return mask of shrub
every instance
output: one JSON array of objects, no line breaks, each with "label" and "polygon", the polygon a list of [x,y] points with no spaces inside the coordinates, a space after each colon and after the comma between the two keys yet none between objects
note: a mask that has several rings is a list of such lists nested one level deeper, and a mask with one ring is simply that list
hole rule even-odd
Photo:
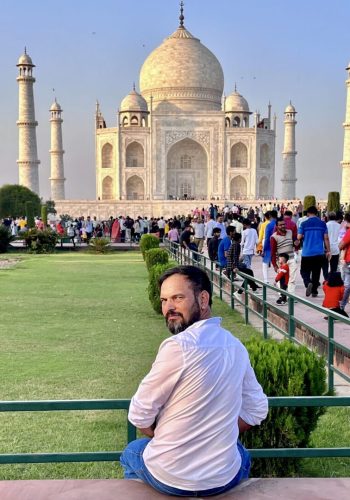
[{"label": "shrub", "polygon": [[40,215],[40,209],[41,201],[38,195],[26,187],[19,185],[11,185],[7,184],[0,188],[0,218],[11,216],[14,217],[20,217],[25,215],[26,211],[25,203],[30,200],[33,205],[33,210],[35,215]]},{"label": "shrub", "polygon": [[6,253],[8,249],[10,244],[15,238],[16,237],[12,236],[10,230],[4,225],[0,225],[0,253]]},{"label": "shrub", "polygon": [[148,250],[152,248],[159,248],[159,238],[151,234],[145,234],[141,236],[140,245],[140,249],[142,253],[143,257],[144,260],[145,258],[145,254],[146,250]]},{"label": "shrub", "polygon": [[34,228],[35,226],[34,213],[33,204],[31,201],[27,201],[25,204],[26,215],[27,221],[27,228]]},{"label": "shrub", "polygon": [[151,249],[145,251],[145,260],[148,271],[150,271],[151,267],[157,264],[164,264],[168,263],[169,259],[168,253],[166,250],[158,248],[151,248]]},{"label": "shrub", "polygon": [[316,199],[314,195],[307,195],[304,197],[303,210],[306,211],[309,207],[313,206],[316,206]]},{"label": "shrub", "polygon": [[41,208],[41,215],[42,221],[44,225],[44,229],[45,228],[47,227],[48,217],[48,209],[47,205],[42,205]]},{"label": "shrub", "polygon": [[163,273],[168,269],[174,267],[176,264],[173,262],[169,262],[164,264],[157,264],[151,267],[149,273],[149,278],[148,293],[149,299],[153,308],[156,313],[161,314],[162,311],[160,299],[160,291],[158,285],[158,280]]},{"label": "shrub", "polygon": [[[257,377],[267,396],[315,396],[323,395],[326,390],[326,382],[325,359],[316,355],[303,346],[299,347],[289,341],[277,342],[273,340],[264,341],[259,339],[252,339],[245,343],[249,353],[251,362]],[[311,432],[315,429],[319,416],[324,413],[324,409],[315,407],[295,408],[271,408],[267,418],[262,424],[243,435],[242,442],[249,448],[272,448],[307,447]],[[252,477],[271,477],[292,476],[298,474],[300,459],[263,458],[265,459],[253,459]]]},{"label": "shrub", "polygon": [[94,253],[103,254],[108,253],[111,249],[110,241],[109,238],[101,237],[99,238],[94,238],[90,240],[89,247],[89,251],[93,252]]},{"label": "shrub", "polygon": [[50,229],[46,229],[42,231],[34,228],[27,231],[23,234],[23,237],[27,246],[31,252],[36,253],[52,253],[55,249],[56,244],[58,240],[58,235]]},{"label": "shrub", "polygon": [[328,195],[327,212],[336,212],[340,211],[340,196],[339,192],[329,192]]}]

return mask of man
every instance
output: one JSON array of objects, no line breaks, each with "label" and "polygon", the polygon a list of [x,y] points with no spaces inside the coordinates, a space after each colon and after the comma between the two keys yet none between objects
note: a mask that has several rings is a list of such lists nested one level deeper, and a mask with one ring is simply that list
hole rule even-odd
[{"label": "man", "polygon": [[160,242],[162,242],[164,238],[165,221],[163,217],[163,216],[159,219],[158,220],[159,236]]},{"label": "man", "polygon": [[235,228],[232,226],[228,226],[226,229],[226,237],[221,240],[218,249],[218,257],[219,263],[221,268],[226,269],[227,265],[227,257],[229,249],[232,243],[234,232],[235,234]]},{"label": "man", "polygon": [[232,222],[229,224],[234,227],[235,227],[236,233],[242,234],[243,228],[243,224],[240,222],[238,213],[233,213],[232,216]]},{"label": "man", "polygon": [[219,238],[221,233],[221,229],[219,228],[214,228],[213,231],[212,236],[209,241],[208,248],[208,253],[209,257],[212,262],[217,262],[218,260],[218,248],[220,243],[220,239]]},{"label": "man", "polygon": [[206,222],[205,227],[205,236],[207,244],[208,250],[209,248],[209,243],[211,239],[213,236],[213,230],[216,225],[216,221],[215,221],[213,216],[211,214],[209,219],[210,220]]},{"label": "man", "polygon": [[87,243],[89,243],[93,233],[93,224],[89,215],[87,218],[85,222],[84,227],[85,230]]},{"label": "man", "polygon": [[284,213],[283,217],[285,222],[286,228],[287,230],[291,230],[292,232],[293,241],[295,242],[299,241],[297,239],[297,224],[293,221],[292,216],[293,218],[293,212],[289,210],[285,210]]},{"label": "man", "polygon": [[224,223],[224,219],[222,215],[218,215],[216,221],[215,227],[216,227],[220,228],[221,232],[220,237],[220,239],[222,239],[226,237],[226,227]]},{"label": "man", "polygon": [[[240,262],[240,258],[241,246],[240,244],[241,240],[241,233],[234,233],[232,243],[227,255],[227,272],[229,277],[234,281],[236,281],[235,276],[236,271],[240,271],[250,276],[254,277],[253,269],[248,269],[244,264]],[[257,290],[261,288],[253,280],[247,279],[247,283],[250,287],[253,292],[259,293]],[[238,291],[234,293],[239,295],[244,292],[244,288],[240,287]]]},{"label": "man", "polygon": [[162,343],[149,374],[145,377],[131,401],[128,419],[148,437],[134,441],[127,446],[120,459],[125,479],[141,479],[159,491],[170,495],[203,497],[222,493],[232,488],[249,474],[249,455],[238,440],[238,434],[261,422],[267,415],[267,399],[257,381],[245,347],[229,332],[221,327],[219,318],[211,317],[212,292],[210,280],[205,272],[194,266],[180,266],[166,271],[159,280],[163,316],[169,331],[174,335]]},{"label": "man", "polygon": [[272,235],[270,239],[271,259],[272,264],[276,273],[278,272],[278,257],[282,254],[288,254],[289,279],[288,284],[288,292],[295,294],[297,267],[294,255],[294,252],[300,243],[297,239],[297,245],[293,238],[292,230],[286,228],[286,223],[283,217],[277,218],[276,230]]},{"label": "man", "polygon": [[196,216],[192,225],[192,226],[194,230],[194,243],[197,245],[199,254],[200,253],[204,253],[201,251],[203,250],[204,238],[205,230],[204,223],[202,219]]},{"label": "man", "polygon": [[193,229],[190,224],[190,222],[186,222],[185,227],[181,234],[180,235],[180,244],[181,248],[185,249],[190,250],[191,238],[193,234]]},{"label": "man", "polygon": [[256,230],[251,227],[251,220],[247,218],[243,220],[243,225],[244,229],[242,235],[242,244],[241,242],[242,250],[243,262],[248,269],[251,269],[252,258],[254,254],[258,240],[258,235]]},{"label": "man", "polygon": [[330,260],[330,248],[328,234],[328,230],[325,222],[320,220],[318,216],[318,209],[314,206],[307,208],[307,219],[298,227],[298,240],[303,240],[302,256],[300,273],[303,279],[306,290],[306,296],[317,297],[321,269],[325,256],[324,248],[326,248],[326,258]]},{"label": "man", "polygon": [[270,239],[275,229],[277,217],[277,211],[272,210],[268,212],[269,214],[269,221],[267,225],[266,225],[263,243],[263,248],[262,252],[263,260],[263,274],[264,282],[268,284],[268,269],[271,263],[271,254]]},{"label": "man", "polygon": [[335,212],[329,212],[327,226],[330,245],[331,257],[329,263],[326,259],[325,264],[324,272],[323,273],[326,281],[328,277],[329,266],[330,268],[330,272],[336,272],[338,267],[340,250],[339,249],[339,240],[340,224],[337,220],[337,216]]},{"label": "man", "polygon": [[344,292],[343,297],[340,304],[340,309],[344,310],[349,300],[350,294],[350,215],[348,212],[344,217],[346,224],[346,228],[347,230],[343,238],[339,244],[339,250],[344,251],[343,262],[343,272],[344,288]]}]

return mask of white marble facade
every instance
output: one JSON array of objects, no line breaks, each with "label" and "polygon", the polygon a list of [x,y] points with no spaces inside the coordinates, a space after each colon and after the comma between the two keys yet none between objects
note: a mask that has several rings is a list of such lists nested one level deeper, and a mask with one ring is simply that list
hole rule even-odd
[{"label": "white marble facade", "polygon": [[140,76],[140,93],[133,89],[123,100],[119,109],[117,127],[107,127],[98,103],[96,111],[96,177],[97,199],[102,201],[115,200],[143,200],[156,203],[166,200],[207,200],[214,199],[227,200],[269,198],[274,197],[275,153],[275,132],[271,125],[271,105],[266,119],[255,113],[253,118],[247,102],[236,90],[223,99],[224,75],[220,64],[215,56],[183,26],[181,18],[179,28],[148,56],[141,69]]}]

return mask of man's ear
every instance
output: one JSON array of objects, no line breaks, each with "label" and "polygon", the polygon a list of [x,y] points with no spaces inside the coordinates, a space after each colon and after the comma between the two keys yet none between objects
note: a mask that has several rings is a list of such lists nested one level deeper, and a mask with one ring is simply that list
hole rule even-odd
[{"label": "man's ear", "polygon": [[209,304],[210,297],[208,292],[204,290],[200,293],[200,308],[204,310],[208,308]]}]

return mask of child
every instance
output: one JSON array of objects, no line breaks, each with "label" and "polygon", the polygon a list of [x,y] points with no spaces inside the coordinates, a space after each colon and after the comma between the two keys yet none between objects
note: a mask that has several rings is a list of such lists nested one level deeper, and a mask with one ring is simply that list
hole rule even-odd
[{"label": "child", "polygon": [[[288,286],[289,278],[289,268],[288,264],[289,256],[287,253],[281,253],[278,257],[278,263],[279,271],[275,278],[275,286],[279,282],[281,290],[287,290]],[[287,297],[282,292],[276,302],[279,305],[285,305],[287,301]]]},{"label": "child", "polygon": [[[344,310],[340,308],[340,302],[343,296],[344,292],[344,284],[340,272],[329,272],[328,280],[323,283],[323,288],[325,296],[323,302],[323,307],[327,308],[344,316],[348,317],[348,314]],[[325,316],[324,319],[328,321],[328,316]]]}]

